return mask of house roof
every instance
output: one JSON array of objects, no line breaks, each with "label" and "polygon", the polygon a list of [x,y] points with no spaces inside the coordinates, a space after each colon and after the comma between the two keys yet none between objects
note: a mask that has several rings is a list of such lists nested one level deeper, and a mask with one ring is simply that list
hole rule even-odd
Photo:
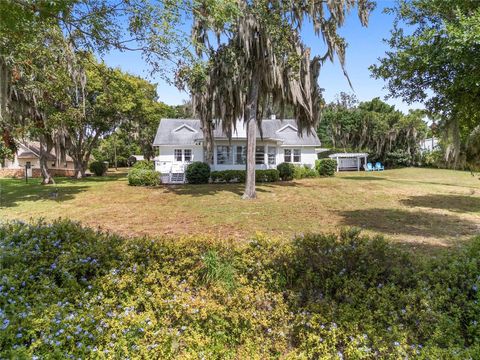
[{"label": "house roof", "polygon": [[355,158],[368,156],[368,153],[335,153],[328,156],[331,158]]},{"label": "house roof", "polygon": [[[40,142],[30,141],[28,142],[24,142],[20,143],[20,148],[19,148],[17,157],[21,159],[26,159],[39,158],[40,150]],[[48,161],[54,161],[57,159],[55,149],[52,149],[50,153],[47,156]],[[73,159],[68,155],[66,155],[66,161],[73,161]]]},{"label": "house roof", "polygon": [[[153,144],[154,146],[171,145],[190,145],[203,140],[203,135],[200,124],[200,120],[196,119],[161,119]],[[320,141],[313,128],[311,135],[304,131],[299,136],[297,128],[296,121],[292,119],[287,119],[283,120],[277,119],[264,119],[262,122],[263,139],[277,141],[284,145],[307,146],[321,146]],[[239,139],[246,139],[246,131],[244,123],[239,123],[236,130],[232,135],[232,140]],[[227,139],[227,137],[219,125],[214,130],[214,138],[218,140]],[[260,132],[257,132],[257,139],[260,139]]]}]

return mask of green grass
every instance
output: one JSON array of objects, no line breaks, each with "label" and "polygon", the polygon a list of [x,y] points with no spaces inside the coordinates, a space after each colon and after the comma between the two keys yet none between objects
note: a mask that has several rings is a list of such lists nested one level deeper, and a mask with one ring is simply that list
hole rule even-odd
[{"label": "green grass", "polygon": [[36,179],[25,185],[23,180],[0,179],[0,219],[28,219],[34,218],[54,219],[60,217],[80,221],[85,224],[129,236],[142,235],[166,235],[203,234],[244,239],[259,233],[290,238],[296,234],[312,232],[337,232],[343,227],[360,227],[367,233],[384,235],[391,239],[408,244],[441,247],[450,245],[469,238],[480,232],[480,180],[467,172],[433,169],[407,168],[376,173],[344,172],[333,178],[320,178],[299,180],[290,182],[261,185],[257,187],[258,199],[251,201],[241,200],[243,184],[162,186],[154,188],[129,187],[125,175],[121,173],[102,178],[90,178],[79,181],[59,178],[57,186],[41,186]]}]

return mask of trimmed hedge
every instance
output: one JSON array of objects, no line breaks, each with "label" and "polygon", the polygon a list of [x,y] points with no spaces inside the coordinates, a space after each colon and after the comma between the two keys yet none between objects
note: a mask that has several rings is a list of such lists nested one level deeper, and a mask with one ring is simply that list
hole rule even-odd
[{"label": "trimmed hedge", "polygon": [[201,162],[194,162],[189,164],[185,172],[186,179],[188,183],[193,184],[205,184],[209,182],[210,174],[210,167],[207,163]]},{"label": "trimmed hedge", "polygon": [[208,237],[170,238],[125,238],[82,227],[77,223],[67,221],[23,223],[19,222],[0,223],[0,359],[98,359],[187,358],[226,359],[260,358],[319,359],[477,359],[480,352],[480,236],[472,240],[469,245],[449,248],[434,256],[430,253],[408,252],[377,237],[362,236],[357,230],[345,231],[338,235],[307,235],[285,240],[256,236],[246,243]]},{"label": "trimmed hedge", "polygon": [[336,170],[337,164],[336,160],[332,159],[328,158],[330,159],[324,159],[316,160],[315,167],[320,176],[334,176]]},{"label": "trimmed hedge", "polygon": [[148,170],[140,168],[132,168],[128,174],[128,181],[129,185],[134,186],[158,186],[161,182],[160,175],[157,171],[153,170]]},{"label": "trimmed hedge", "polygon": [[278,165],[277,164],[277,169],[279,172],[279,176],[281,180],[286,181],[292,180],[294,176],[295,166],[291,163],[285,163],[285,162]]},{"label": "trimmed hedge", "polygon": [[90,163],[89,168],[90,172],[91,172],[97,176],[104,176],[106,173],[108,169],[108,165],[104,162],[100,161],[94,161]]},{"label": "trimmed hedge", "polygon": [[275,182],[279,181],[279,171],[276,169],[270,169],[266,170],[256,170],[255,174],[256,182]]},{"label": "trimmed hedge", "polygon": [[[246,182],[246,170],[225,170],[223,171],[214,171],[210,174],[212,182],[242,183]],[[278,170],[274,169],[269,169],[267,170],[256,170],[255,173],[256,182],[275,182],[279,180],[279,174]]]},{"label": "trimmed hedge", "polygon": [[213,171],[211,174],[211,178],[212,182],[228,182],[226,183],[235,182],[244,183],[246,178],[246,171],[244,170],[226,170],[222,171]]},{"label": "trimmed hedge", "polygon": [[297,165],[294,167],[294,171],[293,178],[295,179],[312,178],[317,177],[319,176],[318,172],[314,169],[310,168],[306,165]]}]

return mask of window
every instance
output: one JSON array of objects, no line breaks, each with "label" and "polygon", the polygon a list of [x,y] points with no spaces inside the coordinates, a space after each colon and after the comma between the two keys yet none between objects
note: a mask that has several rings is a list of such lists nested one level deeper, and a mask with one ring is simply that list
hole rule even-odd
[{"label": "window", "polygon": [[257,165],[266,163],[265,162],[265,147],[263,146],[258,146],[256,147],[255,162]]},{"label": "window", "polygon": [[276,163],[276,148],[274,147],[270,147],[269,145],[268,150],[268,164],[271,165],[275,165]]},{"label": "window", "polygon": [[235,160],[235,164],[239,165],[243,165],[246,164],[246,146],[236,146],[236,153]]},{"label": "window", "polygon": [[224,165],[229,165],[233,164],[233,159],[232,148],[229,146],[217,146],[217,164]]},{"label": "window", "polygon": [[190,162],[192,159],[192,150],[190,149],[185,149],[184,152],[184,161],[186,162]]},{"label": "window", "polygon": [[299,149],[293,149],[293,162],[298,163],[302,162],[301,161],[301,150]]},{"label": "window", "polygon": [[175,161],[180,162],[182,162],[182,149],[174,149],[174,157]]},{"label": "window", "polygon": [[301,161],[301,149],[284,149],[284,162],[289,162],[300,163]]},{"label": "window", "polygon": [[54,161],[51,166],[54,167],[56,166],[56,163]]}]

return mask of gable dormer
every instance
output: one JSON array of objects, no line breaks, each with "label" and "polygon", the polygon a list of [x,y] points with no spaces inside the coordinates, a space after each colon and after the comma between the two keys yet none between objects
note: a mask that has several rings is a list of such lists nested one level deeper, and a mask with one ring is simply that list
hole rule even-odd
[{"label": "gable dormer", "polygon": [[197,133],[197,131],[195,129],[185,123],[183,124],[172,131],[173,133],[182,134],[188,134]]},{"label": "gable dormer", "polygon": [[287,133],[291,132],[298,133],[298,129],[294,126],[290,124],[286,124],[286,125],[282,127],[278,130],[275,132],[280,133]]}]

